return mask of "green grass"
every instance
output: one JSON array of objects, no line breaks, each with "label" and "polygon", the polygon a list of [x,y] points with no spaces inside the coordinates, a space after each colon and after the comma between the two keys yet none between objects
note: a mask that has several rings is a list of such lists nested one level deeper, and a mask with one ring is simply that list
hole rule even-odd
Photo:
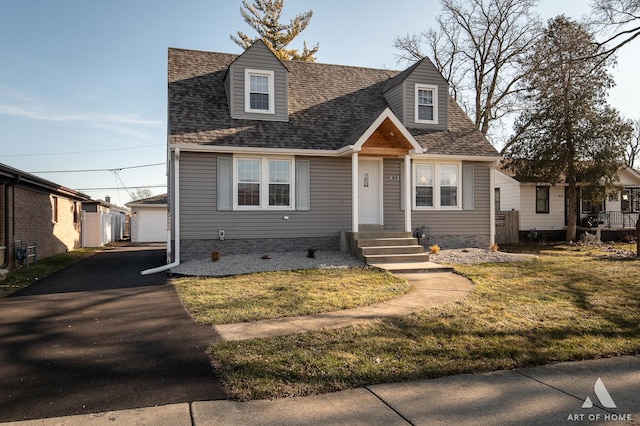
[{"label": "green grass", "polygon": [[229,397],[245,400],[315,394],[374,384],[538,365],[562,361],[588,359],[640,352],[640,261],[610,259],[596,248],[555,247],[536,250],[540,260],[505,264],[456,265],[456,270],[474,281],[474,290],[464,300],[407,316],[333,330],[236,342],[224,342],[211,345],[208,353]]},{"label": "green grass", "polygon": [[28,268],[15,269],[11,270],[6,280],[0,282],[0,297],[4,297],[21,289],[40,279],[44,278],[81,260],[94,254],[96,249],[79,249],[38,260],[36,265],[31,264]]},{"label": "green grass", "polygon": [[330,269],[317,269],[260,273],[221,278],[209,278],[189,277],[174,279],[174,283],[186,308],[197,321],[206,324],[222,324],[303,315],[347,309],[371,304],[391,299],[408,292],[411,288],[411,284],[388,273],[367,268]]}]

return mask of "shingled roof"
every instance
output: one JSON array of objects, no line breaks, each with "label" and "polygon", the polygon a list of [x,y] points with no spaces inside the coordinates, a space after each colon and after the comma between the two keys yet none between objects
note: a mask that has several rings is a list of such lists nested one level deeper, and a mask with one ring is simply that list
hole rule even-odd
[{"label": "shingled roof", "polygon": [[[289,72],[289,122],[266,120],[231,119],[224,86],[224,78],[230,64],[237,59],[238,55],[170,48],[169,53],[168,73],[169,83],[169,143],[174,144],[192,144],[237,147],[328,150],[338,150],[355,142],[359,137],[389,105],[383,95],[384,90],[399,83],[410,72],[291,61],[283,61]],[[449,130],[438,131],[408,128],[416,140],[430,154],[499,157],[498,153],[455,102],[450,98]]]}]

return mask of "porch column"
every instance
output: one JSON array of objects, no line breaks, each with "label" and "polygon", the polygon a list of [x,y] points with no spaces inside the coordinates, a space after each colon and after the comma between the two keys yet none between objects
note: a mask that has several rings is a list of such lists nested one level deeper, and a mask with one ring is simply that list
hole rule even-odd
[{"label": "porch column", "polygon": [[493,246],[496,242],[496,225],[495,213],[496,215],[495,206],[495,171],[499,164],[499,161],[495,161],[490,168],[490,218],[489,216],[490,224],[490,239],[489,244]]},{"label": "porch column", "polygon": [[359,227],[358,216],[359,215],[358,206],[359,173],[358,166],[358,153],[354,152],[352,155],[352,232],[358,232]]},{"label": "porch column", "polygon": [[411,158],[409,154],[405,155],[404,171],[404,175],[402,178],[405,183],[404,188],[405,193],[404,198],[405,206],[404,204],[405,218],[405,232],[412,232],[411,209],[412,203],[412,199],[411,195],[412,191],[411,172]]}]

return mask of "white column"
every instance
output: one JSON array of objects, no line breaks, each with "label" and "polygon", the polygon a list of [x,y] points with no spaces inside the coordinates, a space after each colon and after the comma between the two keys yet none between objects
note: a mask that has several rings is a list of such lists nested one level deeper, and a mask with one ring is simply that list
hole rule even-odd
[{"label": "white column", "polygon": [[405,214],[405,232],[412,232],[411,209],[412,203],[412,199],[411,195],[412,191],[411,172],[411,159],[410,155],[405,155],[404,174],[402,178],[405,182],[404,189],[405,192],[404,197],[405,204],[404,208]]},{"label": "white column", "polygon": [[358,208],[358,200],[359,180],[358,157],[358,153],[354,152],[352,155],[352,232],[358,232],[359,226],[358,217],[359,213]]},{"label": "white column", "polygon": [[495,208],[495,172],[496,168],[499,164],[499,161],[495,161],[490,168],[490,245],[494,245],[495,243],[496,230],[495,223],[496,221],[495,216],[496,213]]}]

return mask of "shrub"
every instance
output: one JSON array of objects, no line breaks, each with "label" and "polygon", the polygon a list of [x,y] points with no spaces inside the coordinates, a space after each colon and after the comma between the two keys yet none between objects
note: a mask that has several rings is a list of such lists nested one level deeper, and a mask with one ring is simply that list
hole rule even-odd
[{"label": "shrub", "polygon": [[315,258],[316,249],[314,248],[308,248],[307,251],[307,257],[313,259]]},{"label": "shrub", "polygon": [[211,260],[214,262],[216,262],[220,260],[221,254],[219,251],[212,251],[211,254]]},{"label": "shrub", "polygon": [[440,250],[440,249],[439,245],[435,244],[429,247],[429,248],[432,254],[438,254]]}]

